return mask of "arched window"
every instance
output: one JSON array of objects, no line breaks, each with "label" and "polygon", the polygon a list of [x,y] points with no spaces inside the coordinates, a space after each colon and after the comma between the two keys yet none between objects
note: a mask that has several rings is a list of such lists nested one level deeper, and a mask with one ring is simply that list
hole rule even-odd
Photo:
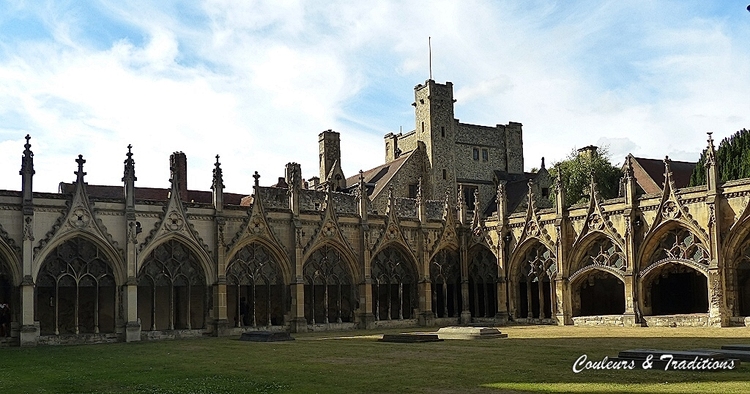
[{"label": "arched window", "polygon": [[430,263],[430,275],[432,283],[432,307],[436,317],[458,317],[461,311],[461,303],[460,270],[457,254],[453,251],[441,250]]},{"label": "arched window", "polygon": [[497,289],[498,269],[497,258],[491,251],[481,246],[469,263],[469,299],[471,315],[474,317],[494,317],[497,311]]},{"label": "arched window", "polygon": [[306,262],[303,268],[303,273],[305,281],[305,317],[311,324],[335,322],[339,323],[353,321],[353,315],[356,308],[353,301],[355,300],[352,276],[346,266],[345,260],[338,250],[333,247],[326,245],[315,251]]},{"label": "arched window", "polygon": [[169,240],[155,248],[144,261],[138,277],[138,311],[144,330],[165,330],[203,328],[205,324],[205,305],[206,293],[205,276],[197,259],[187,247],[175,240]]},{"label": "arched window", "polygon": [[371,276],[373,281],[372,287],[373,295],[373,308],[376,320],[407,319],[412,318],[412,311],[416,306],[416,282],[417,278],[411,262],[397,248],[389,247],[378,253],[373,260]]},{"label": "arched window", "polygon": [[111,262],[95,244],[83,238],[78,237],[66,241],[57,247],[47,256],[42,264],[37,280],[36,289],[37,300],[36,311],[42,333],[46,334],[115,332],[115,282]]},{"label": "arched window", "polygon": [[555,257],[549,249],[540,243],[536,242],[525,254],[520,266],[519,275],[518,309],[519,315],[516,317],[521,317],[545,319],[552,316],[555,297],[551,279],[557,271],[557,267]]},{"label": "arched window", "polygon": [[267,326],[283,324],[284,308],[283,296],[284,292],[283,279],[278,263],[272,256],[266,247],[258,243],[253,243],[244,247],[235,255],[226,272],[227,284],[227,309],[229,313],[230,319],[234,321],[236,327],[247,326]]}]

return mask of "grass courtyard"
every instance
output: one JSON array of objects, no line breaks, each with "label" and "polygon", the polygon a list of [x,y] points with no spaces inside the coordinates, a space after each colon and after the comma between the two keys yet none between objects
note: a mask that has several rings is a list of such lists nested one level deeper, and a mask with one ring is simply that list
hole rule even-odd
[{"label": "grass courtyard", "polygon": [[234,338],[205,338],[188,340],[72,346],[0,349],[0,393],[105,393],[128,392],[160,393],[322,393],[384,392],[463,393],[551,392],[578,392],[745,393],[750,391],[750,363],[741,365],[737,370],[720,372],[683,372],[652,370],[605,371],[589,370],[576,374],[572,371],[573,362],[584,353],[592,360],[615,356],[621,350],[633,348],[657,348],[675,350],[719,347],[725,344],[750,343],[750,328],[596,328],[541,326],[513,326],[501,328],[510,338],[472,341],[448,340],[442,342],[406,344],[377,342],[381,333],[394,331],[362,331],[295,334],[296,341],[269,343],[242,342]]}]

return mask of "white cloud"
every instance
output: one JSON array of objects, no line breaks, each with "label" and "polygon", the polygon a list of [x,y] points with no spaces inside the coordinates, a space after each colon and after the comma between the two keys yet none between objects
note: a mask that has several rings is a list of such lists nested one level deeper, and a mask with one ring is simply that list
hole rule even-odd
[{"label": "white cloud", "polygon": [[[6,58],[0,58],[0,166],[0,188],[18,189],[23,136],[31,133],[37,171],[36,190],[53,191],[59,181],[72,181],[76,154],[85,154],[90,183],[120,184],[126,144],[133,143],[139,186],[167,187],[169,153],[180,149],[188,154],[190,188],[208,189],[215,153],[220,153],[228,191],[249,193],[253,171],[260,171],[264,185],[274,183],[287,161],[301,162],[305,178],[317,175],[317,133],[330,128],[342,133],[342,163],[347,176],[383,163],[382,132],[398,130],[407,118],[412,87],[428,77],[427,36],[432,36],[434,79],[454,81],[457,117],[466,122],[491,125],[513,121],[523,122],[526,167],[536,166],[543,155],[549,163],[563,158],[573,147],[608,142],[615,162],[630,149],[638,156],[695,160],[705,144],[705,131],[715,131],[717,140],[750,123],[747,105],[750,88],[750,54],[743,38],[750,34],[750,20],[739,26],[728,16],[704,15],[692,3],[610,2],[582,3],[474,2],[339,2],[261,1],[239,2],[212,0],[190,5],[143,2],[97,5],[101,18],[114,19],[144,41],[120,37],[103,48],[90,45],[85,14],[52,3],[32,9],[46,25],[54,39],[2,43]],[[376,94],[391,93],[399,99],[388,103]]]}]

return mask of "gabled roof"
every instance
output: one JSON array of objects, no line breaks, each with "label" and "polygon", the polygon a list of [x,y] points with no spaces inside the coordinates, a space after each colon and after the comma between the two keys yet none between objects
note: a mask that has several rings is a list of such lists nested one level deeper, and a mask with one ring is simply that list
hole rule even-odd
[{"label": "gabled roof", "polygon": [[[367,187],[367,191],[370,198],[376,197],[386,186],[407,160],[413,155],[415,151],[410,151],[410,152],[403,154],[394,160],[390,162],[363,172],[364,181]],[[346,181],[347,189],[359,183],[359,174],[349,177]]]},{"label": "gabled roof", "polygon": [[[124,198],[124,186],[98,185],[93,185],[87,184],[86,189],[89,196],[93,198],[120,199]],[[135,187],[135,200],[167,201],[170,189],[142,187]],[[191,202],[211,204],[213,196],[211,191],[206,191],[188,190],[188,195],[184,199]],[[230,205],[240,205],[241,200],[246,194],[224,193],[224,203]],[[62,182],[59,185],[59,193],[64,194],[74,193],[75,188],[75,184]]]},{"label": "gabled roof", "polygon": [[[495,181],[506,181],[506,186],[507,206],[508,212],[514,212],[525,198],[528,192],[528,181],[536,178],[539,173],[509,174],[503,171],[495,170]],[[497,211],[497,196],[494,194],[491,200],[484,210],[484,215],[488,217]]]},{"label": "gabled roof", "polygon": [[[664,181],[664,174],[665,168],[663,160],[655,159],[641,158],[630,155],[633,165],[633,173],[637,183],[643,190],[647,194],[661,193]],[[696,166],[696,162],[670,161],[670,166],[675,184],[676,188],[683,188],[688,186],[692,173]]]}]

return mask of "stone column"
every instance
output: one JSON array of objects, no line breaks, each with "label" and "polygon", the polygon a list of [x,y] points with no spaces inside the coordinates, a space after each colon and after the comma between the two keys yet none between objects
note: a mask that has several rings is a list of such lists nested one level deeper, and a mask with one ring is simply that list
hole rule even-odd
[{"label": "stone column", "polygon": [[461,294],[462,306],[460,316],[460,324],[469,324],[472,320],[472,316],[470,310],[469,283],[468,272],[468,264],[467,235],[463,228],[460,234],[460,239],[461,245],[459,253],[459,263],[461,279]]},{"label": "stone column", "polygon": [[20,346],[35,346],[38,342],[40,331],[39,322],[34,320],[35,306],[34,302],[35,286],[33,278],[33,253],[34,231],[34,209],[32,187],[32,180],[35,172],[33,168],[33,154],[30,148],[30,136],[27,135],[21,170],[22,182],[23,243],[22,248],[22,280],[20,286],[20,304],[21,308],[20,319],[20,331],[19,338]]}]

